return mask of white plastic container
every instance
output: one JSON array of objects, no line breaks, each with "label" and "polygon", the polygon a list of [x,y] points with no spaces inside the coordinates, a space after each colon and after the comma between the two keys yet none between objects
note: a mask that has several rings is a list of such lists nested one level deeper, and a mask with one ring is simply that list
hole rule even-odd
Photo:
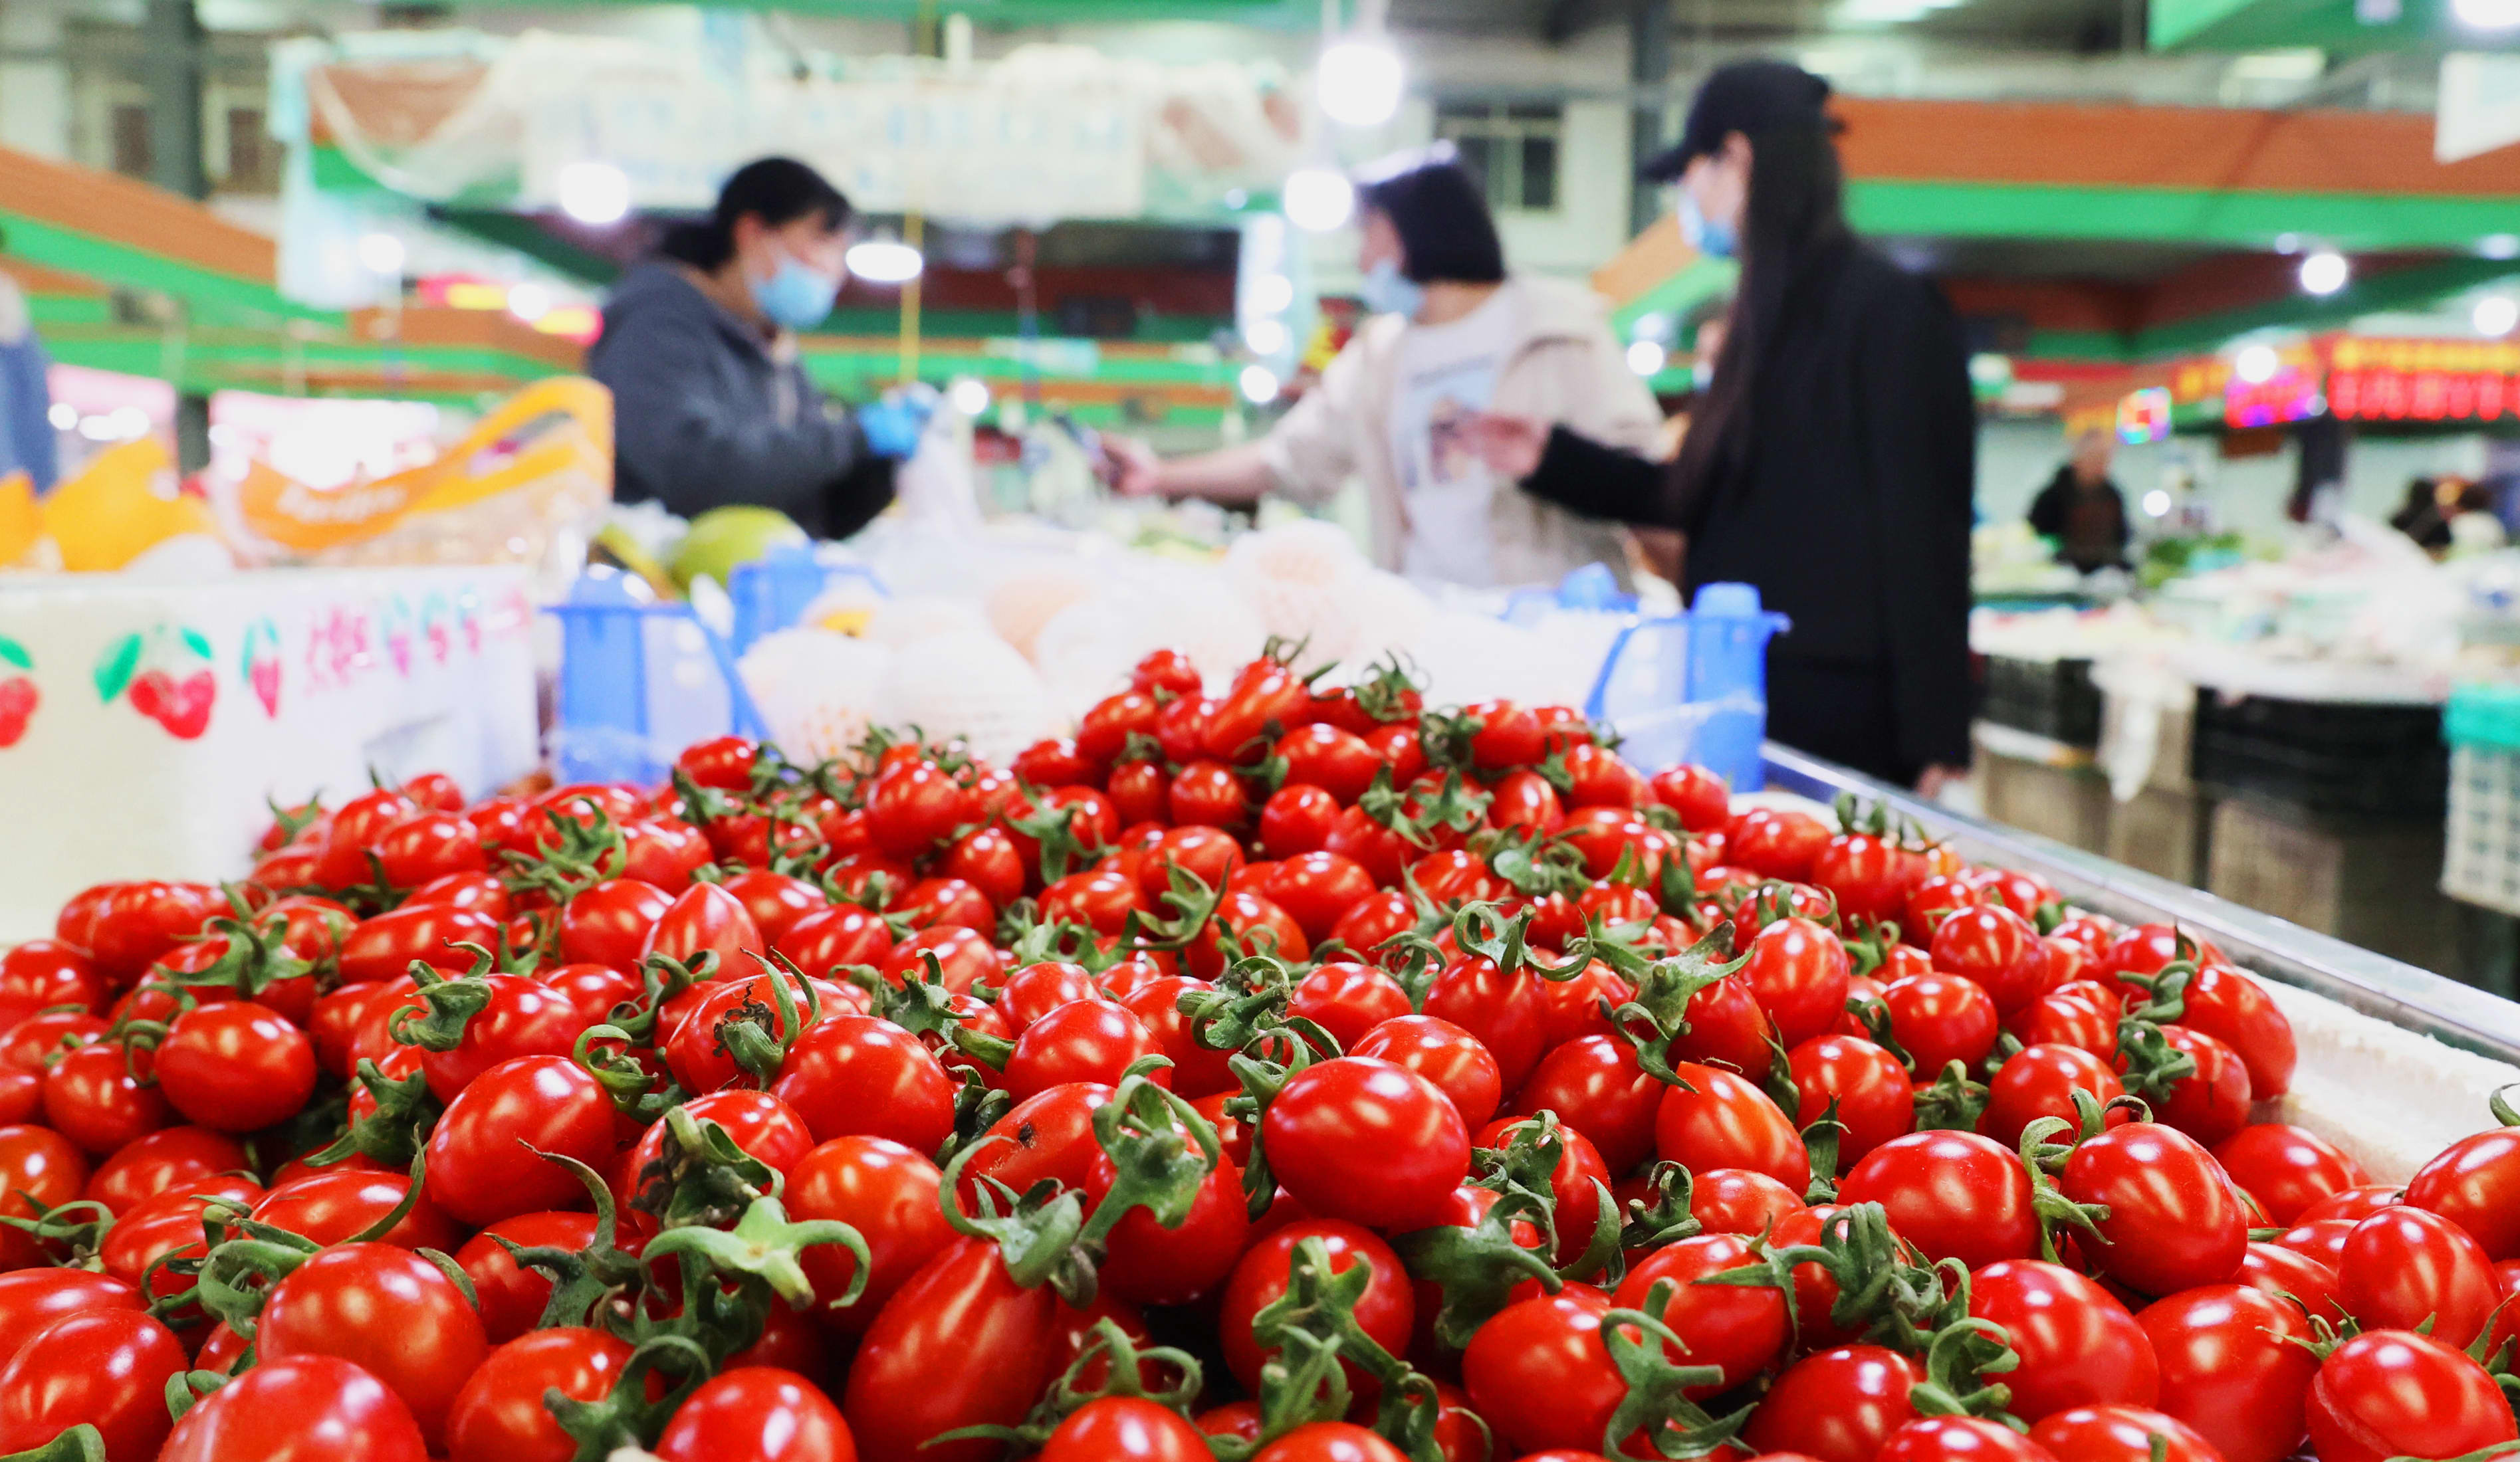
[{"label": "white plastic container", "polygon": [[192,586],[148,585],[110,575],[0,578],[0,798],[8,832],[0,841],[0,944],[49,933],[58,905],[82,887],[115,878],[222,879],[246,872],[274,799],[285,806],[320,794],[335,805],[368,787],[370,770],[389,779],[443,770],[476,797],[533,769],[539,755],[531,609],[522,569],[496,567],[262,571]]}]

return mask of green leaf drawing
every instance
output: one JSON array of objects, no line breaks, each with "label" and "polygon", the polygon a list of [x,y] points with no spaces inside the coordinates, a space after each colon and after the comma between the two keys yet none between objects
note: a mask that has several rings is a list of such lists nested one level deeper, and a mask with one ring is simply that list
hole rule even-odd
[{"label": "green leaf drawing", "polygon": [[97,663],[94,676],[101,701],[110,703],[124,691],[138,667],[143,649],[142,637],[136,634],[123,636]]}]

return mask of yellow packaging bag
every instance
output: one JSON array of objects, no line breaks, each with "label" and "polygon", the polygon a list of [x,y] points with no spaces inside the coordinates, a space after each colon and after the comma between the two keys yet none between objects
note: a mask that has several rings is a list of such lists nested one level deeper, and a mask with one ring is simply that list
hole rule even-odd
[{"label": "yellow packaging bag", "polygon": [[58,544],[62,567],[73,572],[114,571],[167,538],[189,533],[218,538],[216,520],[205,503],[172,490],[174,465],[164,445],[153,434],[123,442],[98,455],[78,475],[63,483],[36,505],[43,533]]}]

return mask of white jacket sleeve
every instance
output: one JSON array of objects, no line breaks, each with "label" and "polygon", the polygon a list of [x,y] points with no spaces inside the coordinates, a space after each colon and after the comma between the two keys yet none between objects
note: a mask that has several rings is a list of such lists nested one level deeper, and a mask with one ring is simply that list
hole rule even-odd
[{"label": "white jacket sleeve", "polygon": [[1355,452],[1360,430],[1357,420],[1365,371],[1360,332],[1325,369],[1320,379],[1262,440],[1263,455],[1278,492],[1296,501],[1315,506],[1332,498],[1356,468]]}]

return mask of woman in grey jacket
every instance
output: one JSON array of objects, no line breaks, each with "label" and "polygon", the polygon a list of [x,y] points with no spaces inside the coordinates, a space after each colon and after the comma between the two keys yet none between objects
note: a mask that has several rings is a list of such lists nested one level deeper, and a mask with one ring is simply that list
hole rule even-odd
[{"label": "woman in grey jacket", "polygon": [[847,199],[809,165],[776,156],[746,164],[728,179],[709,218],[670,231],[656,256],[626,271],[605,307],[603,334],[588,352],[588,372],[614,394],[617,500],[654,500],[683,516],[737,503],[777,508],[816,536],[843,537],[869,522],[893,497],[889,458],[905,457],[916,444],[919,423],[900,407],[874,406],[846,415],[831,407],[799,362],[795,333],[827,319],[842,282],[852,210]]},{"label": "woman in grey jacket", "polygon": [[1364,481],[1377,563],[1420,581],[1489,587],[1553,581],[1569,570],[1598,560],[1627,578],[1621,530],[1528,494],[1487,470],[1467,433],[1481,412],[1502,411],[1538,418],[1642,453],[1655,445],[1662,416],[1608,330],[1600,300],[1580,286],[1506,274],[1499,236],[1477,185],[1441,145],[1387,161],[1359,180],[1362,294],[1373,313],[1294,408],[1262,440],[1192,458],[1163,461],[1136,442],[1121,444],[1120,490],[1246,504],[1271,491],[1310,504],[1330,499],[1353,473]]}]

